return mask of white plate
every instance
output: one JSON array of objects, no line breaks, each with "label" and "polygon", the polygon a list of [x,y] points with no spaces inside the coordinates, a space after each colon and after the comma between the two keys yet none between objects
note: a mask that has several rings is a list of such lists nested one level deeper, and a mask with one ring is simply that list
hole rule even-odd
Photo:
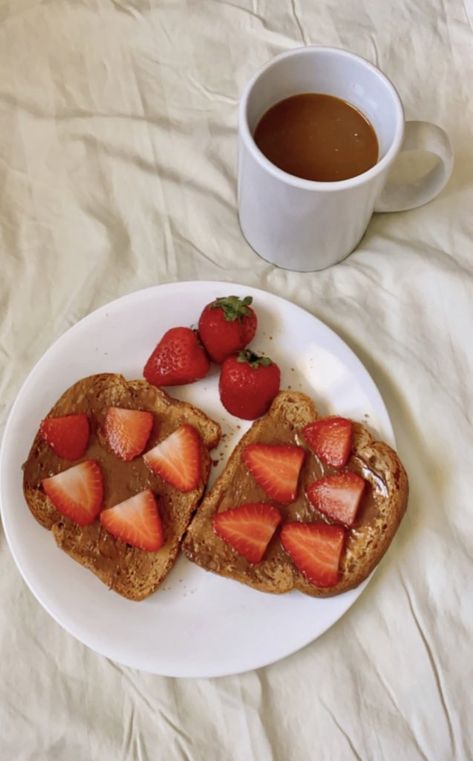
[{"label": "white plate", "polygon": [[[206,572],[181,557],[161,589],[139,604],[120,597],[56,547],[51,535],[33,519],[23,498],[21,465],[25,460],[39,423],[65,389],[80,378],[98,372],[120,372],[130,379],[140,377],[145,361],[163,332],[174,325],[194,325],[204,305],[221,294],[252,295],[260,324],[252,347],[267,352],[282,368],[282,388],[289,386],[312,394],[322,414],[334,412],[367,422],[386,442],[395,443],[387,410],[369,374],[346,344],[319,320],[286,300],[254,288],[218,282],[185,282],[157,286],[125,296],[90,314],[60,337],[33,368],[14,403],[5,430],[0,463],[1,501],[4,528],[11,552],[26,583],[41,604],[62,627],[94,651],[131,667],[166,676],[201,677],[228,675],[258,668],[291,654],[321,635],[349,609],[366,585],[331,599],[314,599],[295,592],[282,596],[258,593],[238,583]],[[248,425],[226,414],[218,398],[216,367],[200,382],[171,390],[174,395],[192,402],[221,423],[227,435],[222,446],[227,454]]]}]

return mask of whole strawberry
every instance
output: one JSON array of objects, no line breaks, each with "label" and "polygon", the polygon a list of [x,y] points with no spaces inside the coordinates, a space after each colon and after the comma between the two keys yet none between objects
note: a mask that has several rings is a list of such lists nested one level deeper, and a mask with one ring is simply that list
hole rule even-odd
[{"label": "whole strawberry", "polygon": [[196,332],[187,327],[175,327],[167,331],[163,336],[147,361],[143,373],[146,380],[153,385],[160,386],[180,385],[190,383],[204,377],[209,369],[210,363],[205,351],[198,339]]},{"label": "whole strawberry", "polygon": [[253,297],[246,297],[242,299],[236,296],[220,297],[205,307],[200,317],[198,326],[200,338],[212,360],[221,364],[225,358],[245,348],[251,341],[255,334],[257,326],[257,315],[250,305]]},{"label": "whole strawberry", "polygon": [[220,399],[228,412],[242,419],[253,420],[262,415],[267,411],[272,401],[279,391],[280,385],[280,368],[267,357],[261,357],[246,349],[237,355],[230,356],[223,362],[220,375],[219,384]]}]

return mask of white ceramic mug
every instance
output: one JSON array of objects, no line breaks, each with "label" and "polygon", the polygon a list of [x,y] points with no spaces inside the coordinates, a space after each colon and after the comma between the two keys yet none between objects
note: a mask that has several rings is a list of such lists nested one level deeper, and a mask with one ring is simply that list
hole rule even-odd
[{"label": "white ceramic mug", "polygon": [[[374,211],[401,211],[423,205],[440,193],[450,177],[453,165],[453,155],[447,135],[440,127],[427,122],[405,121],[402,103],[392,83],[374,66],[360,57],[344,50],[315,46],[309,46],[284,53],[273,59],[248,83],[241,97],[239,113],[239,152],[238,197],[240,225],[246,240],[261,257],[281,267],[297,271],[311,271],[323,269],[340,261],[353,251],[362,237]],[[327,93],[342,99],[359,109],[373,125],[380,145],[378,162],[364,173],[342,181],[320,182],[301,179],[280,169],[267,159],[254,142],[253,134],[262,115],[275,103],[292,95],[306,92]],[[390,169],[399,152],[419,150],[436,154],[439,160],[434,168],[418,181],[401,184],[389,179]]]}]

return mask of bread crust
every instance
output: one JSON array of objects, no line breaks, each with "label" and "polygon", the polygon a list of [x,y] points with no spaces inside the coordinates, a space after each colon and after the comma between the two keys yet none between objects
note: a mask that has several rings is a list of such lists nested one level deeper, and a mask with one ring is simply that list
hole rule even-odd
[{"label": "bread crust", "polygon": [[[127,381],[123,376],[116,374],[97,374],[80,380],[66,391],[49,412],[47,416],[57,416],[87,411],[91,425],[91,438],[84,457],[73,463],[57,457],[37,433],[24,467],[23,484],[25,498],[32,514],[40,524],[51,531],[58,545],[77,562],[89,569],[109,587],[128,599],[142,600],[156,590],[164,580],[174,564],[179,551],[181,539],[206,487],[211,465],[209,451],[218,444],[221,434],[220,426],[193,405],[173,399],[163,391],[142,380]],[[102,468],[105,490],[104,509],[145,488],[150,488],[159,496],[160,512],[164,524],[165,544],[158,552],[146,552],[130,546],[111,536],[96,519],[92,525],[81,527],[59,513],[41,488],[41,479],[66,469],[80,461],[89,458],[97,459]],[[189,493],[183,494],[149,472],[139,458],[131,463],[122,463],[109,451],[100,430],[106,410],[110,406],[149,410],[155,415],[155,423],[147,448],[153,446],[185,421],[199,430],[203,443],[201,450],[202,479],[197,488]],[[120,476],[120,484],[114,484],[114,473]]]},{"label": "bread crust", "polygon": [[[272,432],[277,431],[277,443],[284,441],[304,446],[307,450],[305,468],[311,468],[316,457],[307,449],[300,430],[318,416],[315,407],[307,395],[290,391],[282,391],[275,399],[267,415],[256,421],[236,446],[224,470],[200,506],[187,531],[182,547],[187,557],[202,567],[265,592],[280,594],[295,589],[314,597],[327,597],[339,594],[357,586],[370,575],[389,547],[406,509],[408,494],[408,481],[406,473],[395,451],[385,443],[376,440],[366,427],[358,423],[353,423],[353,446],[350,467],[363,475],[369,484],[370,495],[356,525],[349,533],[340,569],[340,579],[336,586],[329,588],[317,587],[306,580],[280,545],[277,532],[262,562],[256,565],[250,564],[212,532],[212,516],[220,509],[229,509],[228,494],[237,495],[237,505],[255,498],[270,500],[261,493],[255,492],[252,476],[244,467],[242,459],[243,449],[250,443],[262,442],[271,443]],[[304,506],[296,511],[296,517],[290,515],[285,507],[279,506],[285,520],[329,521],[306,502]],[[301,489],[310,481],[312,470],[301,474]],[[246,486],[251,483],[251,499],[246,501]],[[239,484],[237,491],[234,485],[235,479]],[[324,468],[319,460],[317,466]],[[300,501],[305,501],[302,493]]]}]

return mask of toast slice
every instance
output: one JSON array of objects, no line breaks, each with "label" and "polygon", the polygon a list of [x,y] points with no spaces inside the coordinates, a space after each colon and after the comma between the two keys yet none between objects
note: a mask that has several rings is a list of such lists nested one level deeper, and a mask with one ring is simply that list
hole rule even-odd
[{"label": "toast slice", "polygon": [[341,562],[339,581],[332,587],[319,587],[309,582],[296,567],[281,545],[278,530],[274,535],[261,562],[252,565],[213,532],[212,515],[247,502],[270,502],[265,493],[256,483],[243,462],[242,455],[247,444],[296,444],[305,448],[307,453],[300,477],[296,501],[287,506],[277,505],[283,516],[281,527],[286,521],[316,522],[332,522],[309,505],[305,492],[307,486],[320,477],[336,471],[325,465],[310,451],[302,435],[302,428],[317,417],[315,406],[305,394],[282,390],[277,396],[267,414],[255,422],[234,449],[226,467],[202,503],[187,531],[182,547],[188,558],[205,569],[233,579],[265,592],[282,593],[295,589],[312,596],[325,597],[336,595],[358,586],[374,569],[386,551],[406,510],[408,491],[407,475],[396,453],[386,444],[376,440],[363,425],[354,422],[352,453],[346,467],[364,477],[368,483],[355,526],[349,532]]},{"label": "toast slice", "polygon": [[[147,488],[159,495],[160,513],[164,528],[165,544],[158,552],[147,552],[133,547],[111,536],[97,520],[92,524],[81,527],[58,512],[41,487],[41,480],[76,464],[56,456],[38,433],[23,468],[24,496],[33,515],[40,524],[51,531],[58,545],[75,560],[89,569],[113,590],[132,600],[140,600],[151,594],[163,581],[172,567],[178,554],[182,537],[205,490],[211,466],[209,450],[217,445],[221,435],[220,426],[192,405],[173,399],[164,392],[142,380],[127,381],[123,376],[116,374],[98,374],[80,380],[65,392],[48,414],[52,417],[84,412],[88,414],[91,431],[87,449],[81,460],[92,458],[100,464],[104,479],[104,508],[110,507]],[[146,449],[150,449],[184,423],[189,423],[197,429],[202,439],[201,454],[201,482],[192,492],[182,493],[151,472],[140,457],[130,462],[125,462],[116,457],[108,446],[102,432],[106,411],[109,406],[152,411],[154,423]]]}]

